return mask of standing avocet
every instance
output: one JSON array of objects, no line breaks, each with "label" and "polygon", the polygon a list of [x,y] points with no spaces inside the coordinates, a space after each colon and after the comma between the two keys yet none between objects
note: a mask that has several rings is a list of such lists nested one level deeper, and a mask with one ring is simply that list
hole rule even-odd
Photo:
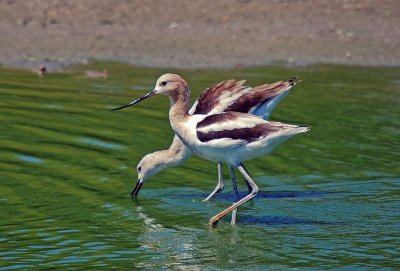
[{"label": "standing avocet", "polygon": [[269,122],[250,114],[235,112],[228,112],[216,114],[205,115],[201,114],[193,115],[189,115],[189,93],[188,84],[180,76],[173,74],[164,74],[157,81],[154,90],[134,101],[124,106],[115,109],[121,109],[135,104],[154,95],[161,94],[170,97],[171,104],[169,115],[171,126],[175,133],[186,146],[194,153],[206,159],[219,163],[223,162],[232,167],[236,167],[251,186],[251,192],[246,196],[233,204],[210,219],[209,226],[216,226],[220,219],[244,203],[256,196],[259,190],[258,187],[249,175],[242,162],[269,153],[278,145],[296,134],[303,133],[309,130],[309,128],[275,122]]},{"label": "standing avocet", "polygon": [[[221,113],[227,111],[234,111],[253,114],[268,119],[272,111],[275,107],[289,92],[296,83],[295,78],[285,81],[281,81],[271,84],[265,84],[254,87],[243,86],[245,80],[240,81],[230,80],[225,81],[215,84],[203,91],[192,107],[189,111],[189,115],[198,114],[212,114]],[[134,188],[131,193],[132,196],[137,196],[145,180],[163,169],[180,164],[189,158],[193,153],[180,141],[179,137],[175,135],[172,143],[169,149],[158,151],[148,154],[141,159],[137,166],[138,179]],[[218,180],[215,189],[202,201],[206,201],[213,197],[224,188],[224,184],[222,168],[222,164],[218,162]],[[239,194],[237,188],[234,168],[230,166],[230,173],[233,190],[239,200]],[[235,224],[236,220],[236,209],[232,214],[231,224]],[[250,191],[250,184],[246,183]]]},{"label": "standing avocet", "polygon": [[[259,85],[253,88],[243,85],[245,81],[228,80],[215,84],[204,90],[189,111],[189,115],[200,114],[204,114],[209,115],[229,111],[233,111],[253,114],[262,117],[267,120],[275,107],[289,92],[296,83],[295,78],[285,81],[280,81],[275,83]],[[137,166],[138,179],[134,188],[131,193],[132,196],[137,196],[144,181],[165,168],[171,167],[182,163],[190,157],[192,153],[181,141],[178,136],[175,135],[172,143],[169,149],[158,151],[145,155],[140,161]],[[218,180],[215,188],[203,201],[209,200],[224,188],[224,183],[222,171],[222,164],[218,162]],[[238,196],[234,172],[234,169],[230,166],[230,173],[232,181],[233,189]]]}]

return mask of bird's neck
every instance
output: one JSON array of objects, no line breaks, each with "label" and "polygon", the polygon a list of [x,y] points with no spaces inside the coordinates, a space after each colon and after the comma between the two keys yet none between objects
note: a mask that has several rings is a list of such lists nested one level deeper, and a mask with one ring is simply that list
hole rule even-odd
[{"label": "bird's neck", "polygon": [[178,136],[175,135],[172,143],[169,149],[154,152],[150,154],[153,161],[155,165],[153,168],[155,172],[159,172],[159,171],[169,167],[175,166],[187,160],[192,154],[190,150],[179,140]]},{"label": "bird's neck", "polygon": [[188,159],[191,155],[191,151],[179,140],[178,136],[175,135],[172,143],[168,150],[167,151],[166,149],[164,154],[168,156],[168,159],[167,159],[169,166],[173,166],[181,163]]},{"label": "bird's neck", "polygon": [[170,107],[169,116],[172,127],[175,130],[173,122],[174,123],[182,123],[186,119],[188,115],[189,105],[189,90],[185,87],[174,92],[169,96],[170,100]]}]

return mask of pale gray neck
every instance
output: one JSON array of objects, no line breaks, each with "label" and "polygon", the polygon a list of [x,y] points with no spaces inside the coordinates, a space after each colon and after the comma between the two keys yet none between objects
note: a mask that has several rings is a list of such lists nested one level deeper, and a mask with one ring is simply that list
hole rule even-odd
[{"label": "pale gray neck", "polygon": [[158,151],[153,153],[153,160],[160,162],[158,164],[163,166],[161,167],[168,167],[177,165],[183,162],[188,159],[191,155],[191,151],[182,143],[176,135],[175,135],[172,143],[168,150],[164,150]]},{"label": "pale gray neck", "polygon": [[169,113],[169,117],[171,124],[172,127],[175,132],[179,124],[183,123],[189,115],[188,113],[189,109],[189,91],[186,87],[185,89],[177,90],[176,92],[169,96],[170,98],[170,104],[171,104]]}]

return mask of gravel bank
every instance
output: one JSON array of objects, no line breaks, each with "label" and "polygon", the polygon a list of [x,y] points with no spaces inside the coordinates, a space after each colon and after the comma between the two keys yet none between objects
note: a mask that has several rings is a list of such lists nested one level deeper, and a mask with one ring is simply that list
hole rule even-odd
[{"label": "gravel bank", "polygon": [[127,61],[135,65],[194,68],[268,65],[278,61],[295,65],[304,65],[312,63],[329,63],[361,65],[398,66],[400,62],[400,1],[396,0],[368,1],[338,1],[287,0],[277,1],[247,0],[226,0],[214,1],[208,0],[186,1],[169,0],[123,1],[89,0],[76,1],[24,0],[0,0],[0,63],[5,66],[32,67],[42,64],[60,65],[83,62],[90,58]]}]

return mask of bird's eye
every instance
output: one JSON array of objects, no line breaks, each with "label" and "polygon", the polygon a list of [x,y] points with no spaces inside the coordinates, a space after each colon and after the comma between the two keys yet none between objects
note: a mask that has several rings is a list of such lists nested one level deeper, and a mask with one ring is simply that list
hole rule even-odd
[{"label": "bird's eye", "polygon": [[159,84],[162,86],[166,86],[167,82],[168,81],[163,81]]},{"label": "bird's eye", "polygon": [[139,173],[141,171],[141,167],[138,167],[137,170]]}]

